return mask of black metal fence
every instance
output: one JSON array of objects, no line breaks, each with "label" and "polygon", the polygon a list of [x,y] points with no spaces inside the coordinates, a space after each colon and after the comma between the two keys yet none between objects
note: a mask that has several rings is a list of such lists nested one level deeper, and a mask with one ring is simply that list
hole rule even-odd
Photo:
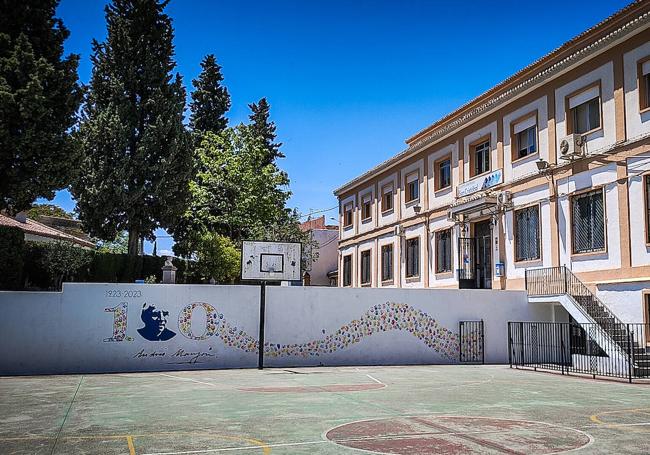
[{"label": "black metal fence", "polygon": [[630,380],[642,378],[650,379],[650,352],[646,347],[650,338],[650,324],[613,324],[609,327],[594,323],[587,324],[536,322],[508,322],[508,333],[509,361],[511,367],[556,370],[564,374],[576,373],[589,375],[622,378]]},{"label": "black metal fence", "polygon": [[478,321],[459,321],[459,332],[460,362],[462,363],[485,364],[484,349],[484,324],[482,319]]}]

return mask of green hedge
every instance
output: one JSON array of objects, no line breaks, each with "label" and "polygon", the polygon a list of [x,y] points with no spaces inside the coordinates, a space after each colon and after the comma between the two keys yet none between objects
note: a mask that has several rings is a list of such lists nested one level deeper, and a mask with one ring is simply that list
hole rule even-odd
[{"label": "green hedge", "polygon": [[25,245],[24,232],[20,229],[16,227],[0,226],[0,289],[4,289],[13,290],[22,289],[23,281],[22,274],[23,270]]},{"label": "green hedge", "polygon": [[[91,255],[88,265],[78,270],[71,271],[65,279],[80,282],[132,283],[136,280],[142,280],[153,275],[158,283],[162,281],[162,268],[165,262],[165,258],[157,256],[141,256],[131,257],[126,254],[119,254],[79,249],[79,253]],[[58,287],[56,277],[51,275],[47,262],[48,252],[52,247],[52,243],[38,242],[26,242],[21,254],[14,254],[25,264],[15,269],[23,272],[6,281],[9,283],[0,283],[0,289],[22,289],[24,284],[26,289],[41,290],[54,290]],[[177,267],[176,278],[177,283],[199,283],[191,262],[175,258],[172,263]],[[13,248],[14,252],[19,248]]]}]

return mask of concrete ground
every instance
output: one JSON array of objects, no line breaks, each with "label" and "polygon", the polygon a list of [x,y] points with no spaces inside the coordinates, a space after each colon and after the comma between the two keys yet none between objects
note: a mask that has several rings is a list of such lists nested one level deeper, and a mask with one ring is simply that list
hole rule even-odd
[{"label": "concrete ground", "polygon": [[512,454],[577,452],[584,453],[650,453],[650,385],[586,379],[529,371],[512,370],[505,366],[412,366],[404,367],[359,367],[208,371],[26,377],[0,377],[0,454],[240,454],[344,454],[362,453],[431,454],[502,453]]}]

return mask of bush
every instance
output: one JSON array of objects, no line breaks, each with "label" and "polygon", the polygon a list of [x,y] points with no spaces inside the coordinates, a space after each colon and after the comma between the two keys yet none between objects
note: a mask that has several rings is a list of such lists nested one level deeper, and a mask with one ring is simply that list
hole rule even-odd
[{"label": "bush", "polygon": [[25,247],[24,232],[20,229],[16,227],[0,226],[0,289],[17,290],[23,287],[22,275],[24,260],[24,251]]}]

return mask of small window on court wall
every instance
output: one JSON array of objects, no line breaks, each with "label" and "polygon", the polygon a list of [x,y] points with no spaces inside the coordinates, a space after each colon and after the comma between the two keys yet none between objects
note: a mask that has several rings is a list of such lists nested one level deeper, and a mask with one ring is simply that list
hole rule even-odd
[{"label": "small window on court wall", "polygon": [[435,179],[436,177],[435,186],[436,190],[440,190],[451,186],[451,157],[448,157],[436,162],[435,167]]},{"label": "small window on court wall", "polygon": [[539,219],[539,206],[533,206],[514,211],[515,225],[515,257],[516,261],[527,261],[540,259],[540,242]]},{"label": "small window on court wall", "polygon": [[371,250],[361,251],[360,259],[361,261],[361,284],[366,285],[371,283]]},{"label": "small window on court wall", "polygon": [[382,212],[386,212],[392,210],[393,208],[394,195],[393,194],[393,188],[392,184],[384,187],[382,191]]},{"label": "small window on court wall", "polygon": [[650,244],[650,174],[644,177],[645,183],[645,200],[646,222],[646,243]]},{"label": "small window on court wall", "polygon": [[436,250],[436,273],[452,272],[452,262],[451,258],[452,250],[452,231],[451,229],[435,232]]},{"label": "small window on court wall", "polygon": [[342,276],[343,286],[351,286],[352,282],[352,255],[347,255],[343,257],[343,271]]},{"label": "small window on court wall", "polygon": [[569,122],[568,129],[568,133],[584,134],[601,128],[601,117],[600,106],[601,102],[600,93],[600,88],[597,84],[592,86],[584,89],[572,96],[568,96],[568,106],[569,110],[568,117]]},{"label": "small window on court wall", "polygon": [[415,173],[408,176],[406,180],[406,203],[411,202],[419,199],[419,174]]},{"label": "small window on court wall", "polygon": [[601,251],[605,251],[605,229],[603,189],[598,189],[572,197],[572,227],[573,253],[584,253]]},{"label": "small window on court wall", "polygon": [[353,207],[351,203],[344,205],[344,227],[348,227],[352,226],[353,222],[353,211],[352,209]]},{"label": "small window on court wall", "polygon": [[532,155],[537,153],[537,125],[533,125],[516,133],[515,138],[516,153],[514,159],[517,159]]},{"label": "small window on court wall", "polygon": [[650,110],[650,56],[638,62],[638,78],[639,92],[640,110],[643,111]]},{"label": "small window on court wall", "polygon": [[473,144],[472,156],[474,165],[472,171],[474,176],[482,174],[490,171],[490,140],[486,138],[486,140],[474,145]]},{"label": "small window on court wall", "polygon": [[362,221],[370,220],[372,217],[372,200],[370,195],[367,195],[362,198]]},{"label": "small window on court wall", "polygon": [[406,239],[406,277],[408,278],[415,277],[419,276],[419,238]]},{"label": "small window on court wall", "polygon": [[381,276],[382,282],[393,281],[393,244],[382,246],[381,251],[381,261],[382,269]]}]

